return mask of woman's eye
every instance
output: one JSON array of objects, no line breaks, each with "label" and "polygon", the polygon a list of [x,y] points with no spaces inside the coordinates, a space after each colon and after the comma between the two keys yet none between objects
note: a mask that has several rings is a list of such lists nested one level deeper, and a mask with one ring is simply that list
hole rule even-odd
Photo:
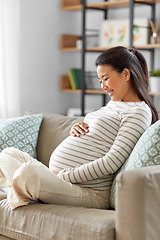
[{"label": "woman's eye", "polygon": [[101,85],[103,81],[106,81],[110,78],[106,78],[102,81],[103,80],[99,80],[99,81]]}]

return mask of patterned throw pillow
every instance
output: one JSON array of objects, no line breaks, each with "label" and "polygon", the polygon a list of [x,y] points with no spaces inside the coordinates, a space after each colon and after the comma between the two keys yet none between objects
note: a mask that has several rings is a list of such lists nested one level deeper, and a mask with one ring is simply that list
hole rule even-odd
[{"label": "patterned throw pillow", "polygon": [[38,114],[40,115],[35,115],[22,117],[6,119],[0,119],[0,152],[5,148],[10,147],[14,147],[24,152],[28,153],[31,157],[36,158],[36,148],[40,126],[43,118],[42,114]]},{"label": "patterned throw pillow", "polygon": [[118,173],[127,170],[135,168],[150,166],[155,165],[159,165],[160,163],[160,120],[159,120],[148,128],[142,135],[138,141],[129,157],[120,169],[116,173],[112,184],[110,196],[110,206],[115,209],[116,203],[116,177]]}]

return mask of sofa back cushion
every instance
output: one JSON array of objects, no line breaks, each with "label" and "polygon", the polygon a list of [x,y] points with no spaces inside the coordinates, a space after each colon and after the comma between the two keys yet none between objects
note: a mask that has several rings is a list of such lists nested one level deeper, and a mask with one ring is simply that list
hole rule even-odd
[{"label": "sofa back cushion", "polygon": [[160,165],[160,120],[159,120],[148,128],[142,135],[138,141],[129,157],[119,170],[117,172],[114,177],[114,178],[111,189],[110,198],[110,203],[111,207],[115,209],[116,205],[116,178],[117,176],[120,172],[136,168],[146,167],[149,166]]},{"label": "sofa back cushion", "polygon": [[37,159],[47,166],[49,166],[49,160],[51,155],[54,150],[65,138],[69,136],[69,133],[71,128],[75,123],[83,121],[84,117],[70,117],[58,114],[42,112],[28,111],[24,115],[29,115],[42,114],[43,118],[39,133],[39,135],[37,145]]}]

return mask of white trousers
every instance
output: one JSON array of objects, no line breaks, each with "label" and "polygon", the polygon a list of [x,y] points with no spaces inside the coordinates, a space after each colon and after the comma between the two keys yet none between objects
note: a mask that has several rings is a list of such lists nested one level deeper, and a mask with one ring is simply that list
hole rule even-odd
[{"label": "white trousers", "polygon": [[[105,191],[96,191],[91,189],[83,188],[75,184],[69,183],[58,177],[49,170],[50,169],[35,159],[31,157],[26,153],[14,148],[7,148],[0,153],[0,164],[1,169],[0,181],[0,186],[5,187],[11,186],[10,190],[7,197],[8,200],[12,209],[14,209],[20,206],[26,205],[33,201],[40,199],[43,203],[51,203],[56,204],[69,205],[81,207],[94,208],[101,208],[105,209],[109,208],[109,192]],[[4,160],[5,158],[5,164],[2,164]],[[1,166],[7,166],[3,169]],[[2,175],[4,179],[1,179]],[[10,168],[12,165],[12,169]]]}]

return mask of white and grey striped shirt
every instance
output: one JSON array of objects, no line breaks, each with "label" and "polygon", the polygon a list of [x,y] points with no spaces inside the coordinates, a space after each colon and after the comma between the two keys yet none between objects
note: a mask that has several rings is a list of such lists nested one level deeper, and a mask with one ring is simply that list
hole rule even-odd
[{"label": "white and grey striped shirt", "polygon": [[114,101],[110,100],[106,106],[97,111],[87,114],[84,120],[89,126],[89,132],[85,136],[77,137],[69,136],[55,149],[51,156],[49,166],[50,170],[61,170],[58,176],[69,182],[78,184],[83,187],[90,188],[96,190],[110,190],[114,174],[123,164],[130,154],[136,143],[144,131],[150,126],[152,117],[151,110],[145,102],[130,102]]}]

